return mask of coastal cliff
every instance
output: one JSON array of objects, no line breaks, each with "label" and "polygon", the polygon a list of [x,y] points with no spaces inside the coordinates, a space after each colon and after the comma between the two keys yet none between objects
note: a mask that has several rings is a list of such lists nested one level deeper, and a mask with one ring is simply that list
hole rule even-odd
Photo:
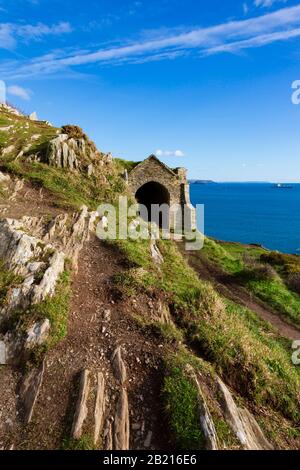
[{"label": "coastal cliff", "polygon": [[299,257],[270,252],[262,248],[206,239],[203,250],[196,252],[185,252],[183,244],[172,240],[131,240],[99,241],[95,229],[102,219],[96,211],[100,203],[116,203],[119,197],[129,193],[123,174],[130,164],[113,158],[111,154],[99,151],[82,130],[74,125],[58,129],[45,122],[32,120],[8,107],[1,107],[0,115],[0,449],[171,449],[300,449],[300,369],[292,363],[292,341],[300,338],[300,262]]}]

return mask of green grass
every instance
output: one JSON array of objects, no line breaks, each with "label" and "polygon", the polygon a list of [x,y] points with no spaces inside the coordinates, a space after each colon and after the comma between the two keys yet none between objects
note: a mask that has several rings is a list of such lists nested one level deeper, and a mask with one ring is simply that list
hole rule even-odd
[{"label": "green grass", "polygon": [[79,440],[68,438],[64,439],[62,443],[62,450],[69,451],[67,450],[74,451],[88,451],[97,450],[97,448],[94,444],[92,436],[88,435],[83,435]]},{"label": "green grass", "polygon": [[69,307],[71,296],[71,287],[70,272],[66,270],[61,275],[57,284],[55,293],[52,297],[48,296],[45,300],[38,304],[32,305],[25,311],[15,311],[11,318],[10,327],[11,328],[19,327],[17,328],[24,331],[34,323],[48,318],[51,324],[50,335],[46,345],[41,348],[37,348],[33,355],[38,357],[46,351],[52,348],[66,336],[67,330]]},{"label": "green grass", "polygon": [[129,161],[118,158],[113,159],[121,170],[126,170],[129,172],[135,168],[140,162]]},{"label": "green grass", "polygon": [[176,443],[179,448],[191,450],[203,449],[204,445],[204,436],[200,428],[198,393],[195,385],[187,375],[182,364],[177,357],[171,357],[166,362],[165,380],[164,382],[163,393],[166,412],[169,421],[171,432]]},{"label": "green grass", "polygon": [[3,306],[4,304],[9,290],[18,285],[22,282],[22,280],[21,276],[15,275],[13,272],[6,269],[3,262],[1,260],[0,262],[0,306]]},{"label": "green grass", "polygon": [[54,346],[66,336],[70,301],[71,296],[70,277],[70,272],[65,271],[61,276],[57,285],[55,294],[51,297],[49,297],[39,304],[31,307],[30,315],[37,320],[45,319],[48,318],[52,327],[50,331],[51,336],[48,342],[48,347],[50,348]]},{"label": "green grass", "polygon": [[[0,158],[0,169],[4,170],[24,179],[40,187],[44,187],[55,196],[57,205],[66,208],[72,208],[77,210],[84,204],[92,209],[96,209],[99,204],[104,201],[112,203],[116,201],[118,194],[125,192],[125,182],[119,174],[116,165],[101,168],[101,175],[96,174],[90,177],[84,174],[63,169],[54,168],[44,163],[31,162],[29,158],[32,154],[40,156],[42,162],[45,161],[46,152],[49,141],[57,136],[58,129],[50,127],[42,123],[31,121],[24,117],[13,117],[10,124],[13,124],[15,132],[0,132],[0,145],[8,146],[13,144],[15,148],[11,155],[7,155]],[[24,148],[29,145],[23,156],[16,159],[17,153]],[[9,113],[0,112],[0,119],[6,120]],[[33,135],[39,135],[38,140],[30,140]],[[88,147],[84,157],[88,158],[89,151],[90,147]],[[95,145],[88,141],[89,146]],[[103,180],[104,175],[107,180]]]},{"label": "green grass", "polygon": [[115,196],[115,192],[111,185],[100,184],[95,177],[88,177],[82,174],[69,172],[71,171],[51,167],[46,164],[38,163],[33,163],[18,161],[12,161],[2,165],[6,170],[29,181],[35,185],[45,188],[55,196],[57,205],[66,208],[72,208],[78,210],[84,204],[92,209],[96,209],[99,204],[103,201],[109,202],[113,200]]},{"label": "green grass", "polygon": [[300,296],[294,292],[290,291],[282,281],[279,279],[277,280],[271,280],[249,281],[246,285],[247,288],[276,311],[300,327]]},{"label": "green grass", "polygon": [[225,248],[219,243],[209,238],[205,238],[205,241],[203,249],[200,254],[203,255],[210,261],[214,263],[217,261],[218,265],[225,271],[231,273],[237,272],[242,268],[243,264],[241,260],[233,255],[227,249],[227,245]]},{"label": "green grass", "polygon": [[[262,248],[254,246],[246,246],[235,243],[218,243],[210,239],[206,239],[205,245],[203,253],[209,260],[227,273],[234,276],[235,281],[241,284],[250,292],[270,306],[272,310],[285,317],[296,325],[300,326],[300,297],[297,293],[290,290],[285,282],[287,281],[289,274],[300,273],[300,260],[298,256],[292,255],[287,255],[276,252],[270,252]],[[275,269],[273,277],[271,266]]]},{"label": "green grass", "polygon": [[[186,263],[174,242],[170,241],[159,241],[159,247],[164,258],[164,262],[159,269],[152,264],[150,272],[138,282],[136,287],[162,290],[172,307],[173,315],[178,327],[184,332],[186,341],[196,349],[201,356],[209,360],[216,368],[220,375],[226,378],[230,378],[230,382],[242,396],[251,401],[255,407],[268,406],[298,423],[300,422],[300,370],[292,365],[290,344],[277,337],[270,327],[250,311],[232,303],[227,302],[219,296],[209,284],[200,280],[196,274]],[[136,258],[134,250],[129,249],[130,260],[147,266],[149,261],[149,241],[148,244],[137,245]]]}]

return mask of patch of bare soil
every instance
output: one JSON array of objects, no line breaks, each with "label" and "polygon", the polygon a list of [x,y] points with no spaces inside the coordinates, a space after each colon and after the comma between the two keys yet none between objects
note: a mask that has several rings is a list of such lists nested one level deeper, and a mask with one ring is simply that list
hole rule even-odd
[{"label": "patch of bare soil", "polygon": [[24,181],[12,178],[9,183],[7,183],[0,194],[0,218],[11,218],[20,219],[25,215],[39,217],[47,215],[48,216],[56,216],[62,212],[62,209],[57,206],[57,203],[54,195],[45,189],[34,186]]},{"label": "patch of bare soil", "polygon": [[117,344],[121,345],[123,358],[127,369],[127,387],[129,399],[130,425],[130,449],[143,449],[147,448],[158,449],[170,448],[169,437],[163,418],[162,402],[160,396],[162,383],[161,360],[164,350],[159,338],[139,328],[132,315],[150,312],[146,297],[135,300],[122,299],[117,293],[112,282],[112,277],[126,268],[124,261],[118,252],[100,242],[95,236],[81,252],[78,274],[73,279],[73,292],[67,337],[46,355],[44,379],[35,409],[32,422],[13,437],[16,448],[35,449],[56,449],[60,447],[64,438],[69,437],[78,391],[78,376],[82,369],[103,372],[106,380],[108,391],[107,416],[112,418],[120,387],[114,377],[111,364],[111,356]]},{"label": "patch of bare soil", "polygon": [[273,311],[264,303],[255,297],[244,288],[241,286],[230,276],[225,275],[217,266],[210,262],[198,253],[187,253],[182,251],[190,265],[197,273],[201,279],[211,282],[219,293],[226,298],[256,313],[259,317],[268,322],[269,322],[280,335],[291,340],[300,340],[300,330],[295,326],[290,324]]}]

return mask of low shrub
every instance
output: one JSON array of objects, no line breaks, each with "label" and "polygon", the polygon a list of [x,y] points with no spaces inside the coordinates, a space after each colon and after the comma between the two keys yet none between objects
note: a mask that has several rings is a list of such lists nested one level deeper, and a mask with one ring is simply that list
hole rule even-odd
[{"label": "low shrub", "polygon": [[293,273],[288,276],[287,283],[288,288],[300,295],[300,273]]}]

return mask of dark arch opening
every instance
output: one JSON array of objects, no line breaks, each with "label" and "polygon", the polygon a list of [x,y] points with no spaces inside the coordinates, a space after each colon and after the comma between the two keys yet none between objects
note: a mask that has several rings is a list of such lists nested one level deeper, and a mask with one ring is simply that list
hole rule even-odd
[{"label": "dark arch opening", "polygon": [[[156,205],[160,205],[165,204],[170,205],[170,196],[169,192],[167,188],[161,184],[156,182],[148,182],[142,186],[138,189],[135,196],[139,204],[143,204],[147,208],[148,214],[148,221],[151,222],[151,206],[155,204]],[[167,222],[168,226],[162,226],[165,225],[163,218],[161,213],[159,219],[159,226],[162,228],[169,229],[169,221]]]}]

